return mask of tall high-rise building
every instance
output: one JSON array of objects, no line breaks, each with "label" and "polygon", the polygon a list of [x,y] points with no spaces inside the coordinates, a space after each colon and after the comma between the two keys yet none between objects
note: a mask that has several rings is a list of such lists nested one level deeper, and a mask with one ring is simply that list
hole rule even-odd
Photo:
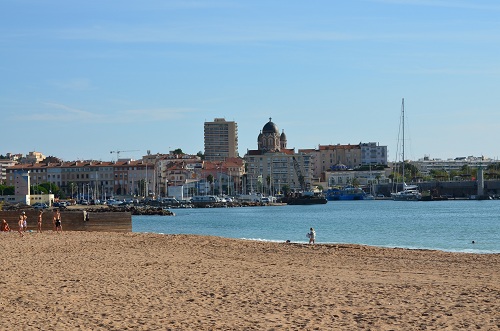
[{"label": "tall high-rise building", "polygon": [[204,149],[205,159],[215,161],[219,160],[222,161],[231,158],[238,157],[238,140],[237,123],[232,121],[227,121],[223,118],[215,118],[213,122],[204,122]]}]

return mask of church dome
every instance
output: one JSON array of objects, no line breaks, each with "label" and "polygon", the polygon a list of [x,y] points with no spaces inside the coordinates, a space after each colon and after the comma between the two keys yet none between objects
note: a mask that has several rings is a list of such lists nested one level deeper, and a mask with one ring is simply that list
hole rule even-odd
[{"label": "church dome", "polygon": [[282,141],[286,141],[287,139],[285,134],[284,131],[283,131],[280,136],[280,140]]},{"label": "church dome", "polygon": [[268,124],[267,122],[263,128],[262,133],[272,133],[279,134],[279,131],[277,126],[271,120],[271,118],[270,117]]}]

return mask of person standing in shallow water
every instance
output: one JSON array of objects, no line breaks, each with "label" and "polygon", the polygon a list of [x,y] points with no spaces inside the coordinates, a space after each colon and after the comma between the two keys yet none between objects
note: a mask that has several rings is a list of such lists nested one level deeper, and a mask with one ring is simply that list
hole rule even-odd
[{"label": "person standing in shallow water", "polygon": [[314,244],[315,242],[316,233],[314,229],[314,227],[313,229],[311,226],[310,231],[308,234],[309,240],[309,244]]}]

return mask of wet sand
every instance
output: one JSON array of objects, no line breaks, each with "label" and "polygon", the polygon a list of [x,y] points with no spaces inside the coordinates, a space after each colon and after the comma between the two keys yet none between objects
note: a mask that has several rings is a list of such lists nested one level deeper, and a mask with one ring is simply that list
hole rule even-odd
[{"label": "wet sand", "polygon": [[204,236],[76,232],[29,234],[22,238],[14,232],[0,235],[2,261],[0,265],[1,307],[0,330],[156,330],[359,330],[500,330],[500,254],[477,255],[416,250],[378,248],[352,245],[313,245],[256,242]]}]

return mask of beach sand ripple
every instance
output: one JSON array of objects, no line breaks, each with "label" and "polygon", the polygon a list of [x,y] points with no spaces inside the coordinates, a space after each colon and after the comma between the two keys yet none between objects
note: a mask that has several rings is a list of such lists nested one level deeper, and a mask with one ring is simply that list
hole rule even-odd
[{"label": "beach sand ripple", "polygon": [[500,330],[500,254],[467,254],[433,251],[380,248],[352,245],[308,245],[246,241],[202,236],[119,233],[66,232],[59,234],[47,232],[42,234],[28,234],[22,239],[16,233],[0,234],[2,261],[0,266],[1,308],[0,328],[4,330],[154,330],[332,330]]}]

